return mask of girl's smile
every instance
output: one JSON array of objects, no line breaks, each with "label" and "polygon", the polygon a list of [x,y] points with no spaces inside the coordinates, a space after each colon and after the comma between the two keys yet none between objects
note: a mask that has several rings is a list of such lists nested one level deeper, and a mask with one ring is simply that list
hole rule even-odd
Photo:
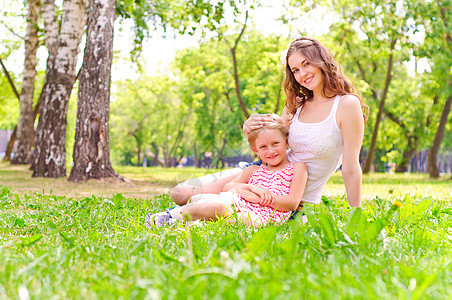
[{"label": "girl's smile", "polygon": [[265,129],[260,134],[255,141],[255,146],[252,150],[262,159],[262,161],[270,166],[276,167],[287,162],[286,154],[287,142],[286,138],[282,136],[279,130],[275,129]]}]

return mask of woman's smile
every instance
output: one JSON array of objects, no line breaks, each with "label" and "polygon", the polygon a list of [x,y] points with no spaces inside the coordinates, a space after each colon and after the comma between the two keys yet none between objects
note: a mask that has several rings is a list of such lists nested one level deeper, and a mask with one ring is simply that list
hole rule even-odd
[{"label": "woman's smile", "polygon": [[311,83],[313,78],[314,78],[314,75],[311,76],[304,80],[304,83],[307,84]]},{"label": "woman's smile", "polygon": [[308,89],[312,91],[319,92],[323,89],[323,79],[322,74],[320,68],[316,66],[311,63],[299,52],[294,52],[288,59],[288,63],[296,81],[301,85]]}]

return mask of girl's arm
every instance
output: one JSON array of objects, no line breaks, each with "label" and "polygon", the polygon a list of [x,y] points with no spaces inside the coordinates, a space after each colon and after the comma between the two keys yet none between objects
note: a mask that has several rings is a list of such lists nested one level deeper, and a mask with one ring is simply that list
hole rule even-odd
[{"label": "girl's arm", "polygon": [[230,182],[225,186],[224,191],[232,191],[240,195],[244,199],[250,202],[255,203],[260,203],[261,197],[255,193],[251,191],[251,185],[247,183],[251,174],[255,172],[258,168],[260,167],[256,165],[252,165],[243,170],[243,171],[238,182]]},{"label": "girl's arm", "polygon": [[275,195],[274,200],[269,202],[265,204],[261,203],[263,205],[265,205],[281,211],[292,211],[297,209],[299,204],[302,199],[306,185],[308,173],[307,165],[303,162],[295,162],[294,165],[294,170],[293,177],[288,196],[279,196]]},{"label": "girl's arm", "polygon": [[353,95],[347,95],[342,98],[338,108],[338,122],[342,133],[343,145],[342,168],[342,174],[349,204],[352,207],[361,207],[362,180],[362,173],[359,161],[359,155],[362,143],[364,132],[364,123],[362,109],[358,98]]}]

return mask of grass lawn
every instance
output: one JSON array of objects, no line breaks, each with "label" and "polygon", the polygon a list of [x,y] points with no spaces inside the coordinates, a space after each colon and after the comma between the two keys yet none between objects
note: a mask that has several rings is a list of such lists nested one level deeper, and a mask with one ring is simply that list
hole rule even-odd
[{"label": "grass lawn", "polygon": [[77,184],[70,183],[63,179],[32,178],[26,167],[0,163],[0,299],[59,299],[63,298],[88,299],[106,298],[187,299],[339,299],[452,299],[452,216],[452,182],[449,176],[431,181],[426,174],[372,174],[363,177],[364,208],[352,210],[348,207],[340,174],[335,174],[325,187],[323,204],[304,208],[309,221],[305,225],[298,219],[279,227],[269,225],[257,231],[238,225],[230,225],[223,220],[189,227],[179,224],[164,228],[146,228],[142,222],[146,213],[159,211],[173,204],[166,193],[178,182],[209,173],[214,170],[117,167],[119,173],[131,182],[93,181]]}]

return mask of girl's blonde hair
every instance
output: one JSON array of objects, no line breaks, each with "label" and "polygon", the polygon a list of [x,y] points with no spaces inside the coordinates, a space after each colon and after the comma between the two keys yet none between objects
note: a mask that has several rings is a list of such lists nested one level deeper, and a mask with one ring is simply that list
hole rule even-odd
[{"label": "girl's blonde hair", "polygon": [[300,85],[296,80],[288,64],[288,59],[294,52],[298,52],[304,56],[308,62],[320,68],[323,78],[324,86],[322,92],[322,97],[330,98],[339,95],[353,94],[359,99],[363,113],[364,121],[368,120],[368,106],[365,105],[359,92],[354,86],[350,79],[342,73],[341,66],[333,57],[329,49],[315,39],[308,37],[301,37],[292,42],[287,52],[286,59],[286,65],[284,85],[284,89],[287,97],[286,106],[289,112],[294,115],[297,109],[301,106],[309,99],[313,98],[313,92]]},{"label": "girl's blonde hair", "polygon": [[255,148],[255,142],[258,136],[264,131],[270,129],[279,130],[282,136],[286,139],[288,138],[288,134],[289,134],[288,130],[284,124],[282,119],[279,115],[274,114],[269,115],[272,117],[274,121],[273,122],[258,129],[252,130],[248,135],[248,141],[251,148]]}]

